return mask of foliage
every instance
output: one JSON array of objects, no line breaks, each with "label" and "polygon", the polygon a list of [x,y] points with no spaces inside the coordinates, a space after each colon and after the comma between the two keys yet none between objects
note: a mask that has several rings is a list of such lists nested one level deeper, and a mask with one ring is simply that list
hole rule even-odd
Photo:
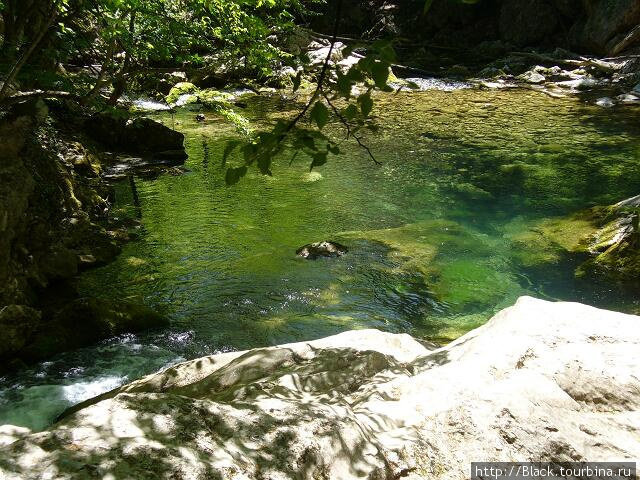
[{"label": "foliage", "polygon": [[[372,95],[374,90],[393,91],[389,83],[392,65],[396,58],[394,49],[389,41],[379,41],[370,46],[368,54],[347,68],[333,61],[335,41],[331,41],[326,57],[318,72],[308,71],[311,66],[308,58],[300,57],[304,67],[299,70],[293,81],[293,92],[297,91],[304,75],[316,73],[316,87],[302,111],[289,122],[278,121],[271,131],[257,132],[245,142],[236,142],[230,143],[223,158],[225,164],[233,151],[237,149],[241,151],[241,164],[228,167],[226,179],[229,184],[237,183],[248,171],[248,167],[256,166],[262,174],[272,175],[271,166],[274,157],[280,153],[285,145],[292,147],[296,152],[295,157],[301,153],[310,158],[310,169],[324,165],[330,155],[337,155],[341,153],[338,142],[321,132],[332,116],[346,128],[347,138],[352,138],[366,151],[372,161],[378,163],[371,151],[362,141],[360,131],[364,129],[376,130],[376,126],[370,116],[374,102]],[[318,129],[301,128],[298,123],[305,118],[311,121]],[[345,58],[353,53],[353,47],[345,47],[340,54]]]},{"label": "foliage", "polygon": [[[183,93],[192,93],[234,123],[248,139],[243,143],[234,143],[229,146],[225,159],[237,148],[242,152],[242,164],[230,167],[227,177],[233,184],[254,164],[264,174],[271,174],[272,158],[281,151],[285,142],[310,159],[310,169],[326,164],[329,155],[341,153],[338,143],[324,134],[323,130],[332,118],[338,119],[346,129],[348,138],[352,138],[366,150],[372,160],[378,162],[361,140],[361,130],[377,128],[371,118],[374,90],[392,90],[388,83],[395,54],[390,43],[380,41],[369,47],[366,55],[347,68],[332,60],[333,54],[340,52],[344,58],[352,54],[351,46],[337,52],[335,40],[342,14],[336,12],[334,34],[325,60],[320,66],[311,64],[306,54],[295,58],[278,47],[278,40],[294,29],[294,13],[304,7],[301,0],[55,0],[33,0],[43,8],[34,13],[26,7],[18,8],[11,2],[1,10],[5,28],[1,52],[11,66],[5,78],[26,80],[30,89],[60,90],[50,94],[72,96],[85,106],[115,105],[133,77],[163,66],[171,68],[207,68],[215,58],[239,59],[259,77],[271,75],[285,63],[299,68],[292,85],[295,93],[305,77],[315,79],[316,85],[307,104],[293,120],[276,124],[272,130],[252,133],[247,122],[226,103],[224,98],[209,97],[190,83],[177,84],[165,99],[174,104]],[[34,28],[23,30],[19,41],[10,36],[12,23],[26,22]],[[71,62],[83,67],[71,73],[60,67]],[[5,84],[0,95],[0,103],[12,94]],[[302,119],[311,121],[316,128],[299,128]],[[18,75],[25,64],[24,76]],[[30,76],[29,69],[39,73]],[[306,0],[311,3],[321,0]]]},{"label": "foliage", "polygon": [[[94,84],[87,89],[86,73],[76,75],[78,81],[73,83],[72,93],[82,98],[84,103],[90,103],[111,83],[114,88],[110,100],[112,104],[123,93],[130,78],[160,65],[169,65],[180,68],[185,65],[202,66],[206,64],[206,55],[222,53],[244,59],[245,63],[262,72],[268,72],[274,61],[285,55],[270,39],[270,35],[283,33],[293,28],[293,12],[302,7],[299,0],[150,0],[35,0],[31,2],[10,2],[0,7],[4,29],[0,52],[4,61],[4,72],[19,71],[26,62],[41,70],[42,63],[46,63],[49,70],[56,71],[59,64],[101,65],[93,76]],[[33,88],[50,87],[33,82]],[[34,54],[36,44],[40,53]]]}]

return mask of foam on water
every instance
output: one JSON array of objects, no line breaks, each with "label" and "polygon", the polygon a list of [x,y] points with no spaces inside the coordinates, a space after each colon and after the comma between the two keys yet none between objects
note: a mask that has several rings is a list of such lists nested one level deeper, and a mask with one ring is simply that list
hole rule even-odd
[{"label": "foam on water", "polygon": [[140,110],[152,112],[157,111],[168,111],[171,107],[165,103],[159,102],[153,100],[145,99],[137,99],[132,102],[133,106]]},{"label": "foam on water", "polygon": [[433,77],[427,78],[407,78],[406,81],[411,82],[418,86],[419,91],[437,90],[442,91],[454,91],[456,90],[472,88],[472,84],[466,82],[444,78],[437,78]]}]

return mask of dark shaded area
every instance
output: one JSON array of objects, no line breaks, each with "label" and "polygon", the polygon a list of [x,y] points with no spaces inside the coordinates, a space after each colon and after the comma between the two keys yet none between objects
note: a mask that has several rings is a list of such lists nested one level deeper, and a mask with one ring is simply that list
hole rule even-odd
[{"label": "dark shaded area", "polygon": [[[117,303],[78,297],[73,280],[79,272],[107,264],[120,253],[122,244],[135,235],[140,221],[110,215],[114,192],[103,177],[105,146],[98,141],[100,130],[95,120],[88,130],[95,134],[92,139],[84,133],[82,112],[71,111],[61,103],[53,101],[47,105],[41,100],[31,100],[16,105],[7,111],[0,120],[0,214],[0,324],[7,340],[0,349],[0,371],[10,371],[32,362],[124,332],[137,331],[164,324],[166,319],[143,305],[140,299],[122,299]],[[108,131],[120,142],[128,141],[131,149],[159,156],[161,163],[172,157],[184,162],[183,135],[149,119],[108,121],[103,115],[102,133]]]},{"label": "dark shaded area", "polygon": [[[345,0],[341,35],[357,38],[393,37],[398,39],[401,52],[406,59],[421,55],[427,59],[432,55],[472,60],[493,59],[513,48],[533,47],[552,50],[558,47],[581,53],[603,55],[617,54],[622,46],[638,48],[638,41],[627,44],[622,43],[630,31],[640,23],[640,3],[634,0],[481,0],[475,3],[465,3],[455,0],[435,0],[424,15],[425,0],[392,1],[386,0]],[[331,16],[327,14],[309,18],[310,26],[315,31],[329,33]],[[319,7],[323,13],[333,13],[337,0],[330,0],[327,7]]]}]

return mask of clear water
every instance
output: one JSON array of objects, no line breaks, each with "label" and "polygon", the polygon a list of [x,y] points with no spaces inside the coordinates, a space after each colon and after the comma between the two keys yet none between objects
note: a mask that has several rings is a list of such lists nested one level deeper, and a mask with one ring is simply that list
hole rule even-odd
[{"label": "clear water", "polygon": [[[180,176],[165,175],[153,180],[136,179],[137,205],[128,181],[116,186],[118,215],[138,216],[144,225],[140,239],[127,245],[115,263],[81,275],[78,288],[85,293],[115,299],[138,296],[170,317],[170,329],[112,339],[93,347],[65,354],[1,381],[0,422],[43,428],[68,406],[177,361],[218,352],[317,338],[349,329],[372,327],[444,342],[472,329],[525,293],[547,299],[573,300],[624,311],[637,311],[636,291],[622,291],[618,286],[572,278],[577,259],[561,256],[538,264],[535,245],[522,253],[522,237],[542,220],[571,213],[596,204],[609,204],[640,192],[640,111],[632,108],[603,109],[578,99],[557,100],[529,91],[487,91],[460,89],[380,96],[376,106],[381,126],[379,132],[365,134],[366,141],[383,165],[375,166],[361,149],[347,141],[342,146],[345,153],[311,173],[302,154],[289,166],[291,151],[276,162],[273,178],[252,172],[235,187],[225,187],[221,159],[225,142],[235,135],[232,127],[211,115],[206,124],[196,123],[193,112],[158,113],[154,116],[185,133],[189,172]],[[254,122],[268,122],[296,111],[298,103],[276,97],[251,99],[247,112]],[[308,261],[295,257],[295,250],[305,243],[334,238],[351,249],[343,258]],[[336,124],[326,128],[338,139],[345,135]]]}]

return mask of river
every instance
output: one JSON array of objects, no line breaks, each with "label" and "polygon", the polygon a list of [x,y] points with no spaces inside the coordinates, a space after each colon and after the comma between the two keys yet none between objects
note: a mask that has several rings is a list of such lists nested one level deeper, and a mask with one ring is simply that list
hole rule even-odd
[{"label": "river", "polygon": [[[581,302],[622,311],[639,311],[637,295],[606,283],[573,278],[577,259],[530,240],[540,222],[596,205],[610,204],[640,192],[640,110],[632,108],[604,109],[579,98],[555,99],[527,90],[481,90],[464,88],[380,95],[376,98],[377,132],[364,132],[363,138],[382,165],[375,165],[334,123],[325,129],[341,142],[342,155],[331,158],[325,166],[309,171],[310,158],[286,152],[275,163],[272,178],[252,170],[238,185],[226,187],[221,159],[226,140],[237,136],[232,125],[210,113],[206,123],[195,122],[195,112],[156,112],[151,115],[186,134],[187,173],[149,179],[137,178],[117,184],[114,215],[134,216],[143,222],[138,240],[128,243],[115,263],[80,275],[77,286],[82,293],[111,299],[140,298],[171,318],[171,326],[165,330],[113,338],[92,347],[66,353],[0,380],[0,422],[43,429],[68,406],[168,365],[207,354],[321,337],[354,328],[379,328],[442,343],[464,334],[522,295]],[[278,97],[253,97],[244,111],[256,127],[295,112],[301,105]],[[350,252],[341,258],[307,261],[295,256],[297,247],[318,240],[337,240],[347,245]]]}]

